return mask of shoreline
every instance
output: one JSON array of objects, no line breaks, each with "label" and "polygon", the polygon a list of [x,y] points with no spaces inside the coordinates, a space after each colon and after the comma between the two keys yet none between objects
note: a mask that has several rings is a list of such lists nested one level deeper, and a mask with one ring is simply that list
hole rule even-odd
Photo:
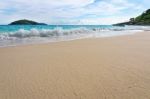
[{"label": "shoreline", "polygon": [[106,37],[108,36],[104,37],[88,37],[78,38],[66,40],[61,40],[55,41],[57,40],[53,41],[49,41],[37,42],[23,44],[9,45],[0,46],[0,48],[6,48],[13,47],[26,46],[38,45],[45,44],[53,43],[66,42],[74,41],[78,40],[91,39],[101,39],[105,38],[103,39],[108,38],[119,37],[126,36],[135,35],[139,33],[148,32],[146,31],[140,31],[142,30],[138,31],[136,29],[136,32],[131,31],[133,32],[129,34],[130,33],[118,35],[110,36]]},{"label": "shoreline", "polygon": [[13,47],[0,48],[0,98],[5,99],[5,98],[12,99],[149,99],[150,97],[150,58],[150,32],[144,32],[140,33],[137,33],[133,35],[129,35],[116,37],[100,38],[92,38],[77,40],[61,42],[41,44],[30,45],[26,45]]}]

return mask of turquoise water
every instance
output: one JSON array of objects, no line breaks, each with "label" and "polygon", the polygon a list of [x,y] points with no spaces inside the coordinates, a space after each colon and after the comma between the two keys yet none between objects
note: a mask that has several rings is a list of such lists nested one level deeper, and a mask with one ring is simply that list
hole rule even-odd
[{"label": "turquoise water", "polygon": [[113,28],[115,26],[107,25],[1,25],[0,28],[0,33],[7,32],[14,32],[20,30],[20,29],[29,30],[33,29],[33,28],[38,30],[47,29],[53,30],[54,29],[59,28],[57,27],[64,29],[64,30],[75,29],[81,28],[94,29],[96,28],[103,29]]},{"label": "turquoise water", "polygon": [[123,35],[132,34],[136,32],[136,31],[140,31],[149,30],[150,28],[145,26],[127,26],[123,27],[108,25],[0,25],[0,47],[5,46],[11,46],[25,44],[40,43],[49,42],[53,42],[70,40],[86,38],[90,38],[107,37]]}]

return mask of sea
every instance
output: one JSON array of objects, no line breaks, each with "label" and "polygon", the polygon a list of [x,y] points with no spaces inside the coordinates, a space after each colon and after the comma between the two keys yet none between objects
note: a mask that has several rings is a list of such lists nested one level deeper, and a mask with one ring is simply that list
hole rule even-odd
[{"label": "sea", "polygon": [[16,46],[20,45],[29,44],[46,43],[51,42],[57,42],[74,40],[78,39],[93,38],[100,38],[116,36],[129,35],[131,35],[135,33],[144,31],[148,31],[150,30],[150,26],[121,26],[103,25],[0,25],[0,47]]}]

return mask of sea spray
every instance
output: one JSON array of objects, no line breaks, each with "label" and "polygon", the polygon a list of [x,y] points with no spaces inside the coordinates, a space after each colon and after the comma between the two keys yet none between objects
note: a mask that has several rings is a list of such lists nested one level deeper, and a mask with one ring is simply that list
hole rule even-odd
[{"label": "sea spray", "polygon": [[123,27],[113,26],[100,26],[102,25],[94,26],[69,26],[63,25],[65,26],[0,26],[0,46],[7,46],[14,45],[27,44],[36,43],[49,42],[53,42],[71,40],[84,38],[97,37],[107,37],[123,35],[132,34],[136,32],[150,29],[149,27],[143,26],[127,26]]}]

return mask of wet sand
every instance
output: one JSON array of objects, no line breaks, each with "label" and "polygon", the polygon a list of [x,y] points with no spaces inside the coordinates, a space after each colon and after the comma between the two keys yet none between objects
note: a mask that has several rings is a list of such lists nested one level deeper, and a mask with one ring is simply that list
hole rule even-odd
[{"label": "wet sand", "polygon": [[0,99],[150,99],[150,32],[146,32],[144,33],[140,33],[133,35],[106,38],[88,39],[79,40],[53,43],[32,45],[27,45],[14,47],[0,48]]}]

